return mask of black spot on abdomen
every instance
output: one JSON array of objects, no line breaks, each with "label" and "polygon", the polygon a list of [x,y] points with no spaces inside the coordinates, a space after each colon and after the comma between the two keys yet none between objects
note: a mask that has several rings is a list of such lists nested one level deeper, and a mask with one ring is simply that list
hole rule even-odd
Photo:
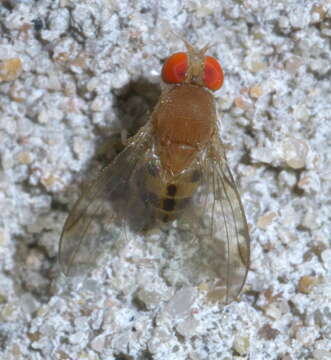
[{"label": "black spot on abdomen", "polygon": [[167,195],[171,197],[174,197],[176,194],[177,190],[177,186],[174,184],[170,184],[168,185],[167,186]]},{"label": "black spot on abdomen", "polygon": [[176,200],[172,198],[165,198],[163,199],[162,200],[162,209],[166,211],[173,211],[175,209],[176,205]]},{"label": "black spot on abdomen", "polygon": [[189,205],[201,179],[201,174],[198,168],[189,169],[179,176],[173,179],[164,179],[160,170],[157,164],[149,163],[146,167],[141,188],[142,190],[143,198],[146,208],[151,209],[155,218],[163,222],[170,222],[178,219]]}]

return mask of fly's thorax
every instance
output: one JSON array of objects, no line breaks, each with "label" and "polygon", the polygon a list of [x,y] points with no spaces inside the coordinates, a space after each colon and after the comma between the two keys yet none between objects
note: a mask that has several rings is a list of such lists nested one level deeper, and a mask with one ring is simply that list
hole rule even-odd
[{"label": "fly's thorax", "polygon": [[216,122],[216,110],[213,96],[208,90],[198,85],[185,84],[175,86],[163,94],[153,113],[152,118],[158,153],[163,166],[174,175],[178,174],[192,163],[197,152],[205,146],[209,141],[214,130]]},{"label": "fly's thorax", "polygon": [[144,184],[144,196],[148,203],[149,207],[153,208],[155,217],[163,222],[168,222],[177,219],[183,212],[189,204],[200,183],[201,175],[200,171],[196,168],[191,168],[184,171],[179,175],[171,179],[163,176],[161,169],[156,167],[152,164],[148,164],[145,169]]}]

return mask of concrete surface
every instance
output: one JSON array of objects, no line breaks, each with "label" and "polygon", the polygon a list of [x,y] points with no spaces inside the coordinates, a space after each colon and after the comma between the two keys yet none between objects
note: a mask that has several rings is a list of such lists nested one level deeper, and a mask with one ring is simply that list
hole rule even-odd
[{"label": "concrete surface", "polygon": [[[282,0],[278,1],[257,0],[191,1],[111,0],[55,1],[3,0],[0,5],[0,351],[0,359],[160,360],[291,359],[331,360],[331,251],[330,247],[331,105],[330,77],[331,71],[331,1]],[[134,132],[160,95],[159,76],[162,63],[169,54],[185,49],[176,32],[198,46],[215,43],[210,52],[221,61],[225,74],[225,85],[216,95],[223,140],[229,145],[228,155],[230,166],[238,182],[249,223],[252,241],[252,261],[248,280],[240,301],[223,307],[208,303],[190,283],[179,290],[174,289],[157,270],[131,263],[120,257],[111,260],[80,284],[61,278],[56,260],[60,232],[69,210],[79,195],[82,183],[92,179],[102,165],[97,152],[112,134],[125,130]],[[162,258],[164,242],[154,241],[154,255]],[[139,254],[138,247],[125,250]]]}]

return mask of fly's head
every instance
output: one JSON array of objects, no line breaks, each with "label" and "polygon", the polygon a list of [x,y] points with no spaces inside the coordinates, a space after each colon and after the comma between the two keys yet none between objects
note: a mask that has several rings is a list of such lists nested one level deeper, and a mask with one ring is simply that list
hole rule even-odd
[{"label": "fly's head", "polygon": [[198,51],[185,40],[184,42],[188,52],[179,52],[172,55],[165,61],[162,70],[162,78],[164,82],[171,84],[192,84],[208,88],[209,90],[216,91],[223,85],[224,77],[222,68],[218,61],[213,57],[205,55],[210,46],[208,44]]}]

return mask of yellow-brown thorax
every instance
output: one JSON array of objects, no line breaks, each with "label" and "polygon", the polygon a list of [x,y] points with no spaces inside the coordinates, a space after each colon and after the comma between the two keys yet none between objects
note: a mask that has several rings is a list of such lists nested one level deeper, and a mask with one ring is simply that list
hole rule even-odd
[{"label": "yellow-brown thorax", "polygon": [[171,176],[175,176],[179,174],[190,166],[194,160],[198,152],[204,148],[213,134],[216,121],[216,111],[213,97],[208,90],[200,86],[184,83],[173,87],[162,95],[152,115],[152,120],[156,142],[157,150],[162,166]]}]

